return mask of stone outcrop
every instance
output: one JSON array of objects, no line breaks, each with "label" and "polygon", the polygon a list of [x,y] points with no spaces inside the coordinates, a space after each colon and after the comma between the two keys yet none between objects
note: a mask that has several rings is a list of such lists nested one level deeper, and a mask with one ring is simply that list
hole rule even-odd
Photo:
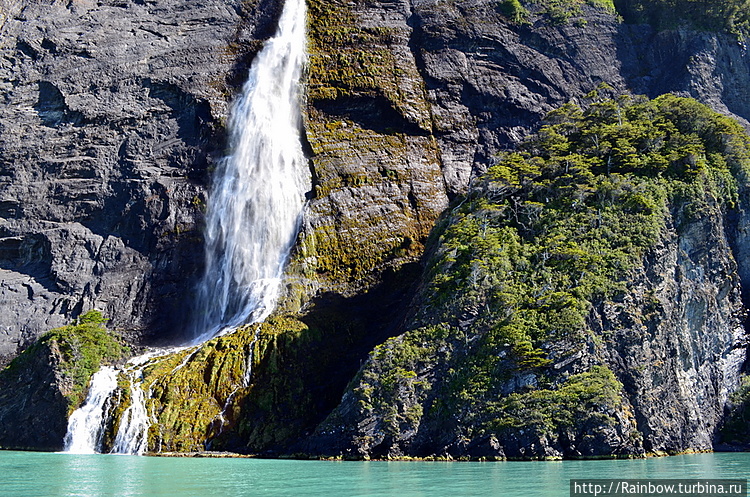
[{"label": "stone outcrop", "polygon": [[613,330],[608,342],[607,360],[625,385],[643,436],[646,451],[677,452],[687,450],[710,450],[724,415],[724,408],[729,396],[739,385],[739,376],[747,355],[747,335],[744,328],[745,315],[737,266],[727,235],[731,226],[722,221],[718,208],[712,216],[670,228],[644,265],[644,270],[634,282],[632,294],[622,302],[603,305],[597,312],[594,326],[602,330]]},{"label": "stone outcrop", "polygon": [[121,338],[108,332],[101,324],[103,319],[99,311],[90,311],[79,318],[79,323],[52,330],[16,358],[0,373],[0,447],[4,449],[27,449],[60,450],[67,430],[67,417],[85,398],[90,376],[96,372],[101,365],[122,362],[125,355],[130,353],[130,349],[121,343]]},{"label": "stone outcrop", "polygon": [[[704,177],[664,175],[654,179],[637,166],[625,174],[576,163],[573,138],[562,159],[535,157],[542,173],[533,173],[534,180],[516,186],[501,174],[513,166],[511,158],[499,163],[437,229],[421,288],[412,304],[416,312],[401,334],[377,346],[343,395],[341,403],[308,441],[305,449],[313,453],[357,458],[414,456],[510,458],[552,458],[603,455],[616,456],[708,450],[714,446],[731,393],[739,387],[748,346],[739,267],[745,262],[733,248],[736,217],[744,215],[732,192],[718,193]],[[747,187],[747,145],[726,145],[725,153],[743,190]],[[717,132],[699,124],[707,144],[730,140],[729,128]],[[698,118],[686,112],[682,124]],[[656,120],[663,118],[655,112],[646,114]]]},{"label": "stone outcrop", "polygon": [[9,368],[5,369],[0,376],[0,418],[2,425],[0,432],[0,446],[4,449],[13,449],[60,450],[67,427],[68,403],[65,395],[71,386],[64,380],[59,369],[62,358],[59,348],[55,342],[36,347],[28,354]]}]

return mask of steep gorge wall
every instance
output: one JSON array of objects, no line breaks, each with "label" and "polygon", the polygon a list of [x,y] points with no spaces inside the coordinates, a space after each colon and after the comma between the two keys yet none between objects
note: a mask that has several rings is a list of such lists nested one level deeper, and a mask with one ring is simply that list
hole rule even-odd
[{"label": "steep gorge wall", "polygon": [[[655,96],[669,91],[695,98],[747,125],[748,57],[744,46],[731,37],[687,30],[656,32],[651,27],[621,25],[612,12],[585,6],[582,17],[557,25],[538,11],[522,26],[507,21],[494,2],[450,3],[419,2],[374,4],[369,2],[350,4],[345,19],[355,19],[350,30],[356,33],[375,19],[393,31],[394,18],[403,35],[385,37],[378,47],[417,64],[430,117],[430,126],[421,125],[388,88],[336,88],[324,105],[317,104],[315,64],[312,64],[310,121],[321,115],[320,108],[340,113],[345,133],[355,121],[380,116],[385,123],[403,123],[398,127],[382,129],[387,135],[428,134],[436,144],[422,152],[439,159],[446,196],[451,199],[465,192],[472,181],[495,161],[495,154],[511,147],[535,128],[546,112],[568,101],[585,101],[584,96],[604,82],[614,87],[614,94],[630,92]],[[598,361],[610,362],[628,392],[621,434],[625,441],[636,424],[644,433],[643,451],[673,451],[710,448],[729,392],[736,387],[745,356],[744,313],[738,276],[746,273],[745,243],[735,241],[746,236],[743,220],[738,230],[732,221],[717,218],[690,228],[691,234],[665,235],[663,254],[653,257],[646,269],[655,281],[644,281],[642,291],[665,302],[679,302],[664,315],[651,317],[647,341],[643,343],[642,317],[635,318],[621,308],[602,309],[601,327],[616,335],[613,350],[595,352]],[[347,449],[358,455],[389,455],[388,436],[375,444],[376,418],[353,415],[364,408],[355,404],[356,380],[340,405],[306,450],[327,452],[347,437],[336,430],[363,429],[351,436]],[[446,441],[443,447],[395,443],[394,453],[437,453],[449,446],[456,455],[464,451],[455,445],[458,438]],[[438,439],[452,428],[431,422],[424,433],[396,431],[396,438],[416,436],[423,442]],[[369,161],[361,153],[361,145],[350,151],[344,146],[337,149],[343,163],[366,170]],[[407,390],[392,400],[394,409],[418,408]],[[395,372],[374,364],[359,374],[388,375]],[[368,69],[350,63],[349,85]],[[371,38],[356,47],[364,53],[360,61],[374,51]],[[356,36],[339,25],[350,50]],[[316,126],[308,122],[308,140],[316,144]],[[557,446],[550,454],[576,455]],[[342,134],[343,142],[356,144],[358,139]],[[632,303],[632,312],[641,316],[640,303]],[[672,413],[661,412],[666,405],[677,406]],[[720,245],[704,255],[705,246]],[[437,376],[430,363],[422,366]],[[369,93],[386,99],[364,98]],[[656,369],[642,364],[656,361]],[[537,443],[538,450],[544,451],[545,443]],[[393,423],[393,417],[379,422]],[[397,322],[390,331],[400,330]]]},{"label": "steep gorge wall", "polygon": [[[440,2],[418,1],[310,2],[310,58],[304,127],[314,184],[300,237],[289,269],[288,290],[280,311],[292,317],[272,323],[265,354],[254,371],[257,383],[235,402],[245,418],[232,420],[215,445],[245,451],[292,450],[338,405],[348,383],[374,346],[404,332],[411,300],[421,279],[420,261],[435,221],[503,151],[534,130],[546,112],[568,101],[577,101],[604,81],[617,91],[656,95],[669,91],[690,95],[747,123],[750,63],[743,47],[729,37],[682,30],[658,33],[646,26],[623,26],[611,12],[585,6],[583,17],[557,25],[540,13],[532,13],[527,24],[512,24],[493,1]],[[6,358],[39,333],[90,307],[100,308],[134,339],[141,333],[179,335],[179,317],[202,259],[200,228],[208,172],[221,153],[228,99],[262,38],[269,36],[277,6],[275,2],[194,5],[163,1],[145,4],[73,3],[36,6],[5,2],[2,17],[3,82],[7,89],[1,123],[2,212],[2,324],[9,331],[1,344]],[[652,417],[653,449],[689,446],[704,448],[713,420],[700,430],[700,440],[689,440],[661,426]],[[717,272],[714,285],[732,298],[706,307],[740,317],[734,269]],[[666,236],[664,251],[681,261],[659,271],[671,276],[693,263],[675,252],[682,242]],[[654,328],[654,346],[676,340],[676,321]],[[621,436],[650,415],[646,407],[621,419]],[[738,334],[738,317],[698,326],[697,335],[722,326]],[[632,352],[626,346],[611,361],[632,367]],[[603,308],[602,326],[620,326],[618,314]],[[634,375],[635,389],[646,390],[648,371]],[[290,418],[286,411],[296,397],[305,399]],[[716,416],[724,394],[709,396]],[[677,321],[682,312],[702,315],[693,308],[673,311]],[[700,352],[698,363],[711,356],[712,349]],[[723,251],[719,265],[731,265]],[[741,257],[739,274],[749,270]]]}]

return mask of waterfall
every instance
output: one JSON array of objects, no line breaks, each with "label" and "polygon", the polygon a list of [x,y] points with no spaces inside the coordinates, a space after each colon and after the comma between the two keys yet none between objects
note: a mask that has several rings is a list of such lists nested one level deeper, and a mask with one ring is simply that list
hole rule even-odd
[{"label": "waterfall", "polygon": [[72,413],[68,421],[68,427],[64,442],[64,451],[79,454],[92,453],[101,450],[101,439],[106,419],[104,414],[107,409],[107,402],[117,387],[117,371],[113,368],[105,366],[92,376],[88,394],[84,405]]},{"label": "waterfall", "polygon": [[[263,321],[272,311],[280,294],[284,267],[298,232],[306,192],[310,187],[310,177],[300,140],[299,83],[305,59],[305,37],[306,9],[304,0],[286,0],[276,34],[269,39],[253,61],[242,93],[234,104],[228,121],[229,153],[220,163],[215,174],[209,198],[205,233],[206,269],[198,290],[192,345],[196,345],[244,324]],[[103,430],[119,421],[108,419],[107,401],[116,392],[118,371],[106,366],[92,377],[89,394],[84,405],[71,415],[65,445],[67,451],[90,452],[100,451]],[[150,359],[176,350],[148,354],[133,359],[119,371],[130,378],[130,406],[122,413],[112,451],[118,453],[141,454],[147,450],[148,431],[151,421],[146,402],[150,392],[144,392],[142,373]]]},{"label": "waterfall", "polygon": [[149,396],[142,388],[143,370],[161,357],[184,350],[184,346],[153,350],[129,360],[125,365],[118,368],[104,366],[92,376],[89,386],[89,392],[83,405],[74,411],[69,418],[67,431],[64,441],[64,451],[74,453],[93,453],[105,451],[102,441],[105,430],[111,426],[118,426],[118,419],[112,419],[110,409],[113,397],[118,387],[118,376],[122,375],[130,381],[130,404],[120,415],[118,428],[115,439],[109,452],[119,454],[143,454],[147,449],[148,428],[151,424],[151,417],[148,412],[146,401]]},{"label": "waterfall", "polygon": [[245,324],[262,321],[274,308],[281,289],[283,269],[297,234],[306,192],[310,187],[309,172],[300,142],[299,82],[305,58],[305,0],[287,0],[276,35],[267,42],[252,64],[241,97],[236,101],[228,123],[230,154],[220,163],[214,178],[207,215],[205,276],[199,286],[195,337],[197,343]]},{"label": "waterfall", "polygon": [[177,352],[180,348],[152,351],[131,359],[123,369],[130,382],[130,404],[123,412],[120,418],[119,426],[110,452],[120,454],[142,454],[147,451],[148,431],[151,424],[151,419],[146,404],[146,400],[150,395],[145,394],[142,387],[143,377],[143,371],[150,361],[171,353]]}]

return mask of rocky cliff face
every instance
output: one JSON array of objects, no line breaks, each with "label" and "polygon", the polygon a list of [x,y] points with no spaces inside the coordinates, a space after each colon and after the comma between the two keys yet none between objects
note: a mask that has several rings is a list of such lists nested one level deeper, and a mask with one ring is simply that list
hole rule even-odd
[{"label": "rocky cliff face", "polygon": [[[602,454],[619,455],[711,449],[730,393],[737,388],[748,349],[737,259],[732,247],[736,216],[744,216],[738,196],[747,186],[747,137],[737,124],[713,114],[689,100],[666,96],[649,103],[629,103],[628,99],[593,104],[584,112],[570,105],[557,113],[536,140],[523,146],[536,155],[506,154],[481,177],[461,204],[455,206],[437,229],[422,287],[413,303],[415,314],[404,333],[376,347],[337,407],[309,441],[311,451],[355,457],[422,456],[548,458]],[[710,157],[714,149],[724,158],[700,172],[687,172],[696,156],[675,154],[668,170],[652,171],[645,150],[634,147],[648,136],[676,144],[676,133],[689,133],[707,147],[700,155]],[[672,132],[652,134],[651,125],[666,119]],[[614,144],[618,142],[600,156],[594,140]],[[713,179],[712,173],[729,175],[728,163],[736,180]]]},{"label": "rocky cliff face", "polygon": [[[727,237],[728,227],[718,211],[714,216],[670,229],[650,256],[642,273],[634,281],[633,295],[621,303],[604,304],[596,314],[596,326],[613,332],[608,359],[626,387],[642,432],[646,450],[672,452],[710,449],[723,418],[728,395],[739,386],[739,378],[747,353],[747,337],[744,327],[745,310],[742,301],[736,262]],[[649,315],[656,304],[656,312]]]},{"label": "rocky cliff face", "polygon": [[[448,198],[463,194],[474,179],[495,161],[495,154],[511,147],[537,126],[544,113],[568,101],[580,101],[601,83],[609,83],[617,93],[631,92],[655,96],[667,92],[693,97],[747,125],[746,99],[749,58],[743,45],[730,38],[685,30],[657,32],[648,27],[619,24],[611,11],[586,6],[568,22],[556,23],[540,8],[523,24],[510,23],[494,2],[427,3],[352,4],[343,19],[354,19],[352,31],[374,19],[388,19],[378,25],[409,36],[389,36],[379,46],[410,61],[412,56],[422,79],[430,123],[402,131],[432,136]],[[601,305],[591,326],[614,334],[615,350],[599,350],[582,363],[590,364],[606,359],[624,385],[623,405],[618,408],[616,435],[604,437],[594,452],[673,451],[710,448],[729,391],[735,389],[745,356],[744,314],[738,276],[745,273],[744,230],[715,211],[713,221],[703,220],[678,235],[673,227],[665,229],[659,251],[654,252],[639,280],[634,303]],[[432,454],[447,451],[454,454],[524,455],[518,447],[537,446],[534,456],[579,454],[575,437],[572,442],[536,440],[528,435],[510,450],[487,435],[461,442],[466,426],[459,420],[446,424],[422,414],[435,398],[425,392],[444,380],[452,362],[442,356],[456,353],[449,338],[445,350],[428,352],[430,359],[402,370],[381,357],[392,348],[404,353],[414,346],[406,334],[397,339],[410,343],[400,348],[387,342],[374,351],[340,404],[307,448],[329,450],[344,441],[341,451],[362,455]],[[398,387],[391,386],[386,412],[369,412],[365,392],[372,388],[366,377],[377,382],[395,375]],[[643,294],[672,305],[643,325]],[[394,96],[381,101],[381,114],[396,110],[404,121],[419,124]],[[338,91],[325,105],[339,110],[353,100],[349,92]],[[560,362],[574,373],[587,369],[577,361]],[[358,151],[347,162],[368,164]],[[416,371],[415,377],[400,378],[398,371]],[[530,379],[515,378],[519,389]],[[390,95],[387,89],[375,90],[376,95]],[[681,406],[666,413],[664,406]],[[372,116],[370,107],[358,110]],[[317,89],[312,77],[311,94]]]},{"label": "rocky cliff face", "polygon": [[64,324],[83,311],[98,307],[111,318],[113,326],[126,330],[132,337],[163,334],[178,323],[185,302],[191,300],[190,283],[202,262],[200,224],[209,169],[223,150],[223,126],[232,89],[244,76],[245,60],[273,25],[274,5],[254,5],[238,1],[187,5],[182,2],[43,2],[5,1],[0,4],[0,85],[3,95],[0,140],[0,283],[1,326],[4,331],[0,344],[0,357],[8,360],[42,331]]},{"label": "rocky cliff face", "polygon": [[[656,32],[649,27],[622,25],[613,12],[586,4],[566,22],[558,22],[538,4],[524,23],[512,21],[496,1],[311,1],[307,106],[303,118],[313,183],[305,220],[290,267],[286,295],[279,312],[288,316],[269,325],[253,374],[255,386],[232,399],[231,418],[210,436],[214,447],[248,451],[336,448],[356,456],[407,453],[513,454],[535,443],[534,456],[605,452],[633,453],[707,447],[743,360],[741,281],[748,281],[747,216],[709,218],[681,232],[668,225],[625,302],[600,304],[590,318],[590,328],[610,332],[611,348],[589,342],[575,361],[559,366],[573,378],[567,389],[602,405],[600,414],[615,421],[592,442],[581,439],[586,433],[555,432],[552,442],[520,437],[513,450],[488,434],[460,442],[464,428],[420,411],[431,394],[425,389],[451,371],[451,358],[466,351],[465,337],[431,329],[450,345],[445,349],[419,342],[429,360],[413,367],[418,376],[397,379],[391,398],[405,424],[363,414],[346,383],[365,388],[366,375],[390,375],[374,358],[412,339],[415,309],[408,307],[423,281],[420,263],[436,220],[505,151],[534,130],[547,112],[569,101],[579,101],[603,82],[619,93],[659,94],[670,91],[696,98],[746,124],[750,118],[750,55],[731,37],[683,30]],[[222,152],[227,105],[254,53],[273,28],[279,2],[53,2],[44,5],[7,0],[0,3],[0,77],[5,103],[0,110],[0,255],[1,355],[8,359],[40,333],[90,308],[102,309],[134,342],[178,336],[192,284],[202,265],[200,225],[209,173]],[[215,396],[197,375],[177,382],[196,381],[211,407],[204,420],[210,432],[233,387],[217,387]],[[184,450],[205,445],[201,429],[160,437],[163,446]],[[177,426],[180,407],[170,412],[167,380],[156,380],[165,426]],[[607,398],[597,400],[575,389],[580,382],[599,382]],[[645,295],[666,305],[661,314],[644,321]],[[532,378],[518,376],[505,395],[532,384]],[[310,444],[298,446],[336,408]],[[682,405],[680,412],[664,413],[663,405]],[[589,371],[593,364],[608,364],[608,370]],[[247,347],[248,336],[241,335],[237,347]]]},{"label": "rocky cliff face", "polygon": [[0,448],[23,450],[25,449],[60,450],[67,426],[68,405],[64,394],[70,389],[60,374],[61,353],[56,343],[51,346],[41,346],[9,368],[3,371],[1,380],[3,388],[0,397],[0,417],[3,421],[3,428],[0,434]]},{"label": "rocky cliff face", "polygon": [[[557,304],[554,279],[528,299],[550,300],[541,305],[553,331],[539,341],[531,339],[540,355],[518,349],[517,337],[505,323],[511,315],[525,312],[496,302],[487,285],[493,271],[502,271],[478,249],[475,273],[462,281],[460,293],[441,297],[421,297],[416,305],[421,311],[407,332],[376,347],[343,396],[341,403],[305,444],[306,450],[315,454],[363,457],[440,456],[482,458],[551,458],[602,455],[622,456],[712,449],[730,393],[738,387],[747,352],[747,336],[743,327],[744,311],[736,263],[726,235],[727,224],[718,210],[700,220],[679,222],[682,206],[675,206],[660,231],[659,239],[640,268],[630,274],[626,292],[593,304],[585,320],[583,337],[560,332],[566,321],[559,314],[576,307],[576,303]],[[440,275],[452,271],[441,262],[424,285],[429,288]],[[436,253],[456,253],[446,234]],[[488,243],[493,235],[477,235],[476,244]],[[501,272],[497,292],[506,291]],[[493,220],[489,215],[487,232],[491,233]]]}]

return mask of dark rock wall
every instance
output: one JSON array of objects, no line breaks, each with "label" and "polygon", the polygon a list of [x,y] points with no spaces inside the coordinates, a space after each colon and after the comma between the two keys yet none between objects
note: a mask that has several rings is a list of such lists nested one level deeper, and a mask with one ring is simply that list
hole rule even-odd
[{"label": "dark rock wall", "polygon": [[617,23],[612,13],[595,10],[587,10],[586,24],[570,23],[554,26],[544,17],[532,16],[530,25],[513,25],[498,11],[496,2],[480,1],[454,3],[414,2],[414,22],[417,33],[414,43],[427,88],[436,136],[439,141],[444,174],[450,193],[464,192],[472,177],[484,170],[497,152],[511,147],[531,130],[547,112],[568,101],[578,99],[604,82],[624,92],[628,85],[621,70],[623,64]]},{"label": "dark rock wall", "polygon": [[178,1],[138,2],[17,2],[0,3],[0,84],[3,100],[0,113],[0,285],[0,358],[8,358],[40,332],[62,324],[88,308],[100,308],[111,320],[111,326],[127,330],[134,339],[139,333],[158,334],[179,323],[176,319],[191,296],[189,288],[202,260],[200,224],[209,169],[223,150],[223,125],[232,91],[258,36],[268,35],[261,29],[273,23],[272,9],[257,10],[250,2],[212,2],[195,4]]},{"label": "dark rock wall", "polygon": [[[536,128],[543,114],[565,102],[579,100],[603,82],[616,91],[655,95],[670,91],[692,96],[747,123],[750,118],[750,55],[731,37],[686,31],[655,32],[647,26],[623,26],[614,14],[584,6],[584,16],[559,25],[532,11],[528,24],[514,25],[488,0],[437,1],[309,1],[311,33],[304,126],[314,183],[305,221],[289,271],[289,288],[283,308],[316,323],[325,337],[324,317],[343,314],[349,323],[367,322],[352,335],[376,343],[401,333],[419,272],[415,270],[437,217],[495,157]],[[42,331],[58,326],[88,308],[99,308],[133,340],[177,337],[203,260],[200,227],[209,173],[223,151],[227,106],[260,42],[272,34],[278,1],[185,2],[165,0],[146,2],[32,2],[0,0],[0,285],[0,358],[9,359]],[[701,252],[719,234],[711,227],[691,238],[665,238],[663,253],[643,283],[661,291],[665,301],[690,292],[723,292],[723,303],[696,297],[652,327],[653,345],[680,353],[669,365],[687,386],[702,381],[699,364],[709,364],[741,334],[739,290],[725,249],[717,262]],[[728,378],[719,391],[705,393],[712,410],[707,419],[698,419],[702,403],[691,409],[678,429],[644,407],[634,415],[648,430],[653,449],[687,446],[705,447],[741,357],[709,367]],[[747,282],[747,221],[743,216],[725,237],[738,255],[739,273]],[[630,349],[643,345],[623,338],[623,346],[613,348],[609,360],[621,380],[641,357]],[[640,395],[655,388],[649,373],[633,373],[631,388]],[[620,326],[616,312],[602,308],[601,326]],[[352,365],[366,358],[360,346],[346,345]],[[668,403],[677,384],[658,388]],[[719,327],[726,332],[714,342],[702,340]],[[321,419],[334,406],[325,403],[311,419]],[[333,382],[339,391],[325,397],[338,397],[347,379]],[[708,291],[700,281],[711,267]],[[298,389],[313,389],[302,377]],[[624,434],[633,419],[621,419]]]},{"label": "dark rock wall", "polygon": [[724,407],[730,394],[739,384],[739,376],[747,355],[747,335],[744,328],[745,313],[736,263],[727,236],[727,226],[717,208],[712,216],[678,226],[672,225],[647,260],[643,272],[638,275],[630,295],[622,302],[605,304],[598,311],[595,318],[600,331],[612,330],[603,353],[625,386],[643,436],[646,450],[676,452],[690,449],[705,450],[711,448],[724,415]]},{"label": "dark rock wall", "polygon": [[60,450],[67,428],[68,403],[65,394],[70,392],[71,382],[63,377],[59,367],[62,360],[62,355],[56,342],[36,345],[16,361],[13,366],[2,371],[0,377],[0,449],[15,449]]},{"label": "dark rock wall", "polygon": [[446,183],[451,193],[464,191],[472,176],[484,170],[494,154],[513,145],[535,127],[547,112],[569,101],[577,102],[601,83],[607,83],[621,93],[630,92],[654,97],[669,92],[692,97],[747,124],[749,119],[750,57],[745,46],[732,37],[685,30],[656,32],[650,27],[619,24],[613,13],[585,7],[585,16],[557,26],[543,15],[531,15],[528,24],[512,25],[497,10],[496,3],[479,0],[455,3],[414,2],[412,48],[417,56],[428,95]]}]

